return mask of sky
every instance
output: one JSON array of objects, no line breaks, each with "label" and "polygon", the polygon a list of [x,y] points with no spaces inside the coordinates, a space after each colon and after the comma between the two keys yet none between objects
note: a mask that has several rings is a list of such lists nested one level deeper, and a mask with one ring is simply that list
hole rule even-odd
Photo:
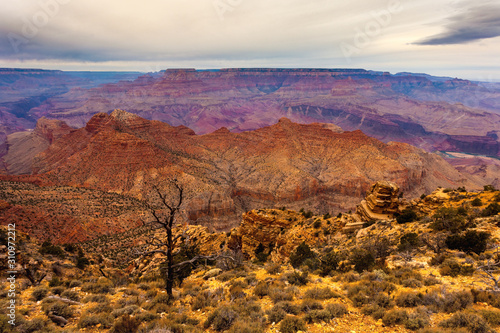
[{"label": "sky", "polygon": [[316,68],[358,68],[392,72],[415,72],[485,81],[500,81],[500,0],[349,0],[72,0],[0,0],[0,67],[36,68],[70,70],[105,70],[153,72],[169,68],[220,68],[243,67]]}]

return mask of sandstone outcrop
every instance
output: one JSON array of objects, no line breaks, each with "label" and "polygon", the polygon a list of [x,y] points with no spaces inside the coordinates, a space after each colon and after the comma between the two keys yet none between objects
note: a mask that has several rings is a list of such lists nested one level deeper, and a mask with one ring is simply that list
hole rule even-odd
[{"label": "sandstone outcrop", "polygon": [[401,203],[399,199],[399,188],[396,183],[387,181],[379,181],[372,185],[365,198],[357,207],[355,212],[349,219],[343,230],[346,232],[356,231],[363,227],[366,222],[392,219],[395,213],[399,213]]}]

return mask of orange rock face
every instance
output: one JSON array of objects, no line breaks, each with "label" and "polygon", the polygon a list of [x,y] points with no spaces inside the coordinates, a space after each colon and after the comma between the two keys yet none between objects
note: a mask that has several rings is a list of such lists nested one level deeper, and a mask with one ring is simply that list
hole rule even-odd
[{"label": "orange rock face", "polygon": [[213,229],[226,229],[239,223],[240,214],[255,208],[284,206],[294,209],[306,208],[321,213],[352,209],[375,181],[382,179],[398,183],[406,193],[416,195],[439,186],[477,186],[439,157],[406,144],[396,143],[385,144],[358,131],[346,132],[320,124],[299,125],[283,117],[277,124],[254,131],[233,133],[224,128],[205,135],[198,135],[184,126],[173,127],[157,121],[150,121],[124,111],[117,110],[110,114],[97,114],[84,127],[55,140],[49,148],[35,159],[34,169],[42,178],[55,183],[82,186],[147,198],[151,182],[161,183],[164,178],[175,174],[186,183],[189,190],[189,198],[185,207],[185,218],[193,222],[210,225]]}]

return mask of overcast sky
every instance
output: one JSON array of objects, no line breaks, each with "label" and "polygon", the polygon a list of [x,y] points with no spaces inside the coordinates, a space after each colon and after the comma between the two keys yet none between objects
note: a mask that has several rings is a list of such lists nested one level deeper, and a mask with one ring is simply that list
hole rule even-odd
[{"label": "overcast sky", "polygon": [[404,71],[419,72],[488,81],[500,79],[500,1],[420,0],[160,0],[0,0],[0,67],[28,67],[70,70],[136,70],[148,72],[169,68],[288,67],[358,68],[389,71],[393,73]]}]

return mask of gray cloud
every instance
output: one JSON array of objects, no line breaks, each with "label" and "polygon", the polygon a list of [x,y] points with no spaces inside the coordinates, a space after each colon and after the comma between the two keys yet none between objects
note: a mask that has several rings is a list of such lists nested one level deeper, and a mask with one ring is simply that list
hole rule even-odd
[{"label": "gray cloud", "polygon": [[446,31],[442,33],[429,37],[416,43],[419,45],[439,45],[462,44],[468,43],[479,40],[496,37],[500,36],[500,5],[493,4],[489,3],[484,5],[468,8],[465,12],[457,14],[449,18],[449,23],[445,25]]}]

